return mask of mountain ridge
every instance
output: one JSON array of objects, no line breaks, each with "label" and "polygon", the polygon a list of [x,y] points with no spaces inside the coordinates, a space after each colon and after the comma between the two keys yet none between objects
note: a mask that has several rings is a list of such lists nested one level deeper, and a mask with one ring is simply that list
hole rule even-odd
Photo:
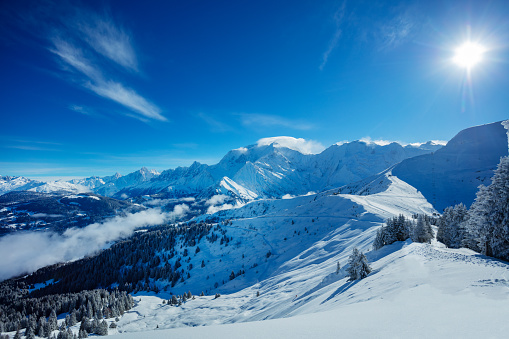
[{"label": "mountain ridge", "polygon": [[[318,154],[304,153],[296,147],[291,148],[284,146],[285,141],[291,147],[291,140],[302,140],[288,137],[261,138],[265,141],[231,150],[215,165],[201,164],[195,161],[191,166],[165,170],[160,173],[154,170],[149,170],[145,167],[123,176],[118,173],[103,177],[94,176],[83,179],[64,181],[43,182],[21,177],[17,179],[0,179],[0,195],[13,190],[29,190],[43,192],[67,191],[73,193],[93,192],[100,195],[124,199],[142,195],[161,194],[169,197],[198,196],[211,196],[215,193],[227,193],[240,201],[263,197],[280,197],[286,194],[303,194],[309,191],[319,191],[359,180],[368,175],[372,175],[406,158],[426,153],[442,147],[430,141],[416,146],[393,143],[382,145],[365,141],[355,141],[332,145]],[[320,170],[321,164],[326,163],[329,156],[335,158],[334,168]],[[238,195],[238,189],[229,190],[224,187],[232,185],[250,194]],[[359,156],[359,160],[351,159],[341,168],[340,164],[343,159]],[[226,180],[231,185],[220,185]],[[368,162],[360,166],[358,162]],[[356,155],[355,150],[362,153]],[[310,168],[318,169],[310,172]],[[305,187],[299,187],[305,182]]]}]

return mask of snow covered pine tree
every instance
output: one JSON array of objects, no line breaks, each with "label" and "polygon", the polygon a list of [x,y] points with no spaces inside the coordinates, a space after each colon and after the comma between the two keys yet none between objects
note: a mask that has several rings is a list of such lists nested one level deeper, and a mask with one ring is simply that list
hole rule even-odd
[{"label": "snow covered pine tree", "polygon": [[448,247],[453,248],[461,248],[464,235],[464,223],[468,218],[468,213],[467,209],[463,203],[461,203],[453,207],[447,207],[439,220],[438,225],[437,240],[443,243]]},{"label": "snow covered pine tree", "polygon": [[430,223],[427,219],[425,219],[423,215],[419,214],[417,218],[417,221],[413,231],[412,237],[412,241],[416,242],[425,243],[430,243],[433,238],[433,232]]},{"label": "snow covered pine tree", "polygon": [[505,260],[509,260],[509,157],[502,157],[493,177],[492,182],[488,187],[480,186],[476,199],[469,212],[469,219],[466,225],[467,237],[475,240],[480,251],[484,254]]},{"label": "snow covered pine tree", "polygon": [[346,270],[350,277],[350,281],[356,280],[360,280],[366,277],[370,274],[372,270],[365,255],[360,251],[356,248],[354,248],[348,262],[349,266]]}]

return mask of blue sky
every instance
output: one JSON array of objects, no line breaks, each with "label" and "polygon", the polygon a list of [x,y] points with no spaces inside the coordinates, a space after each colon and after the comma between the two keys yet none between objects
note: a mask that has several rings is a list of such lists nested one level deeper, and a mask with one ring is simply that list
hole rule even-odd
[{"label": "blue sky", "polygon": [[[210,164],[216,163],[228,150],[255,143],[263,137],[291,136],[305,139],[326,147],[336,142],[366,138],[392,140],[410,143],[435,139],[447,141],[463,128],[509,118],[507,89],[509,85],[509,4],[505,1],[244,1],[20,1],[0,2],[0,108],[0,174],[35,177],[109,175],[117,171],[124,174],[144,166],[162,170],[198,161]],[[485,46],[484,60],[469,72],[451,62],[456,47],[469,39]]]}]

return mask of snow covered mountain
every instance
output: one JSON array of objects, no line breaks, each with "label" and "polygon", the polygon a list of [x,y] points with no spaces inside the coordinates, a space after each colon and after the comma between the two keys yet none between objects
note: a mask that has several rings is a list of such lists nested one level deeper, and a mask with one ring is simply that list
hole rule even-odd
[{"label": "snow covered mountain", "polygon": [[[207,198],[217,194],[227,194],[242,201],[258,198],[279,198],[286,194],[299,195],[312,191],[319,191],[357,181],[367,176],[373,175],[407,158],[428,153],[442,146],[430,143],[414,146],[403,146],[397,143],[385,145],[360,141],[333,145],[319,154],[309,154],[284,146],[278,142],[278,138],[272,138],[272,143],[256,144],[229,151],[218,164],[210,166],[195,162],[189,167],[181,167],[164,171],[158,176],[136,185],[125,187],[113,195],[117,197],[129,197],[162,193],[173,198],[192,195]],[[94,190],[101,195],[101,190]],[[290,137],[284,137],[286,141]]]},{"label": "snow covered mountain", "polygon": [[393,169],[393,174],[416,188],[441,212],[445,207],[454,205],[461,202],[468,206],[474,201],[478,186],[482,184],[489,185],[494,171],[502,156],[508,156],[508,136],[509,120],[500,122],[468,128],[460,132],[442,148],[432,153],[404,160]]},{"label": "snow covered mountain", "polygon": [[279,137],[263,139],[256,144],[232,150],[225,155],[219,163],[210,166],[196,162],[190,166],[166,170],[161,173],[144,168],[124,176],[117,174],[105,177],[94,177],[66,182],[61,181],[44,183],[23,178],[0,177],[0,194],[13,190],[30,190],[38,192],[62,192],[80,193],[90,191],[100,195],[123,199],[148,195],[154,195],[162,199],[190,197],[206,200],[216,195],[229,196],[229,204],[244,203],[253,199],[276,198],[301,195],[311,192],[319,192],[359,181],[377,174],[397,164],[392,173],[420,190],[427,199],[440,211],[447,206],[461,202],[471,205],[479,184],[487,184],[500,157],[508,154],[507,121],[469,128],[460,132],[445,147],[435,142],[403,146],[397,143],[379,143],[368,141],[355,141],[335,144],[318,154],[311,154],[308,149],[299,146],[299,139],[288,137]]},{"label": "snow covered mountain", "polygon": [[338,143],[318,154],[309,154],[309,149],[298,144],[301,140],[290,137],[275,137],[260,140],[257,144],[239,148],[228,152],[219,163],[211,166],[195,162],[189,167],[180,167],[159,172],[144,167],[139,170],[123,176],[118,173],[104,177],[92,177],[67,181],[42,182],[20,177],[0,177],[0,195],[13,190],[29,190],[46,193],[57,192],[81,193],[92,192],[100,195],[122,199],[157,194],[165,198],[179,198],[191,196],[207,199],[218,194],[228,195],[231,199],[243,202],[259,198],[279,198],[285,195],[300,195],[309,192],[316,192],[354,182],[379,172],[407,158],[429,153],[443,146],[433,142],[403,146],[397,143],[383,144],[367,141],[358,141]]},{"label": "snow covered mountain", "polygon": [[9,176],[0,176],[0,196],[11,191],[20,190],[18,191],[24,190],[28,190],[42,185],[45,183],[38,181],[34,180],[23,177]]},{"label": "snow covered mountain", "polygon": [[89,178],[72,180],[70,181],[71,183],[87,187],[96,193],[105,196],[112,196],[124,188],[137,185],[143,182],[149,181],[153,178],[158,176],[160,173],[155,170],[150,170],[143,166],[141,169],[124,176],[118,173],[118,172],[111,176],[101,177],[94,176]]},{"label": "snow covered mountain", "polygon": [[[409,166],[404,163],[423,158],[421,166],[430,161],[426,156],[419,156],[394,166],[393,160],[407,153],[396,145],[374,146],[363,141],[333,146],[317,156],[274,145],[256,145],[232,151],[217,165],[209,166],[196,163],[190,167],[171,170],[138,185],[140,194],[160,183],[155,192],[167,191],[224,195],[233,191],[249,200],[244,206],[197,217],[181,226],[165,226],[152,231],[148,227],[134,237],[114,245],[95,261],[91,258],[55,269],[59,275],[52,276],[51,268],[40,274],[45,280],[29,282],[42,283],[51,278],[57,282],[46,288],[58,290],[80,283],[70,279],[75,276],[85,279],[80,273],[88,263],[104,265],[116,263],[115,254],[124,259],[132,256],[133,261],[112,269],[93,266],[95,276],[114,277],[119,276],[134,288],[135,307],[118,320],[109,334],[119,334],[128,338],[141,337],[156,338],[181,334],[187,337],[199,337],[204,334],[203,325],[233,324],[222,328],[213,327],[205,329],[218,336],[237,337],[242,330],[254,331],[246,337],[255,337],[257,325],[272,337],[286,336],[297,328],[304,332],[295,334],[301,337],[320,335],[333,338],[340,332],[350,336],[393,336],[476,337],[487,331],[480,323],[491,324],[494,329],[489,335],[504,335],[500,326],[509,314],[507,282],[508,263],[488,258],[466,249],[448,250],[434,240],[431,244],[399,242],[373,252],[372,245],[376,232],[386,219],[401,214],[409,218],[415,214],[433,215],[436,211],[420,187],[415,187],[401,177],[417,170],[419,163]],[[488,173],[492,170],[483,165],[509,146],[504,125],[500,123],[477,127],[460,132],[446,147],[434,152],[450,181],[469,177],[473,173]],[[346,270],[353,247],[365,252],[373,268],[372,274],[360,281],[349,281]],[[323,190],[319,193],[279,199],[264,199],[268,194],[302,192],[318,187],[327,188],[344,177],[348,185]],[[165,301],[190,290],[197,296],[178,306],[170,306]],[[375,160],[383,170],[373,173],[368,162]],[[251,324],[244,323],[270,319],[277,321]],[[299,325],[303,321],[312,321],[311,327]],[[279,323],[289,332],[278,333]],[[456,196],[461,198],[466,192],[458,189]],[[317,323],[334,332],[317,329]],[[373,317],[368,326],[364,326],[366,317]],[[112,281],[91,286],[110,286]],[[289,192],[292,183],[300,186]],[[197,327],[192,329],[172,329],[181,327]],[[140,281],[126,280],[140,276]],[[343,176],[333,177],[338,170]],[[357,176],[363,180],[352,182]]]},{"label": "snow covered mountain", "polygon": [[92,191],[87,187],[76,183],[64,181],[54,181],[44,182],[23,177],[0,176],[0,195],[2,195],[12,191],[27,191],[45,193],[61,192],[74,193],[83,193]]}]

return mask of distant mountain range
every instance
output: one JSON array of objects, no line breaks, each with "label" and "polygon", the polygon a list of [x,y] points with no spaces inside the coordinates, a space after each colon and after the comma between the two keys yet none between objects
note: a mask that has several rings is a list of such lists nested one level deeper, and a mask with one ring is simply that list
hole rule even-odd
[{"label": "distant mountain range", "polygon": [[121,199],[149,196],[167,199],[177,199],[185,197],[208,199],[216,195],[225,195],[231,202],[244,203],[250,200],[301,195],[311,192],[319,192],[357,182],[375,175],[395,165],[393,174],[416,188],[440,211],[447,206],[461,202],[470,205],[480,184],[489,184],[491,176],[501,156],[508,155],[507,121],[469,128],[459,133],[445,146],[435,142],[404,146],[398,143],[382,144],[364,141],[357,141],[334,144],[319,154],[306,154],[286,141],[295,139],[288,137],[272,137],[270,143],[256,144],[229,151],[218,164],[210,165],[194,162],[191,166],[165,170],[161,173],[144,168],[124,176],[119,174],[103,177],[95,176],[80,180],[42,182],[20,177],[0,177],[0,195],[11,191],[58,192],[79,193],[92,192],[99,195]]},{"label": "distant mountain range", "polygon": [[276,137],[272,143],[267,145],[252,145],[229,151],[218,164],[210,166],[196,162],[190,166],[166,170],[161,173],[144,167],[139,170],[124,176],[117,173],[111,176],[61,181],[43,182],[20,177],[0,176],[0,195],[8,192],[26,190],[45,193],[56,192],[67,192],[76,193],[93,192],[100,195],[124,199],[144,195],[160,194],[165,197],[177,198],[189,196],[207,198],[217,194],[225,194],[242,201],[246,201],[258,198],[279,198],[286,194],[298,195],[313,191],[319,191],[353,182],[377,173],[405,159],[440,149],[442,145],[430,142],[424,144],[403,146],[397,143],[385,145],[361,141],[337,144],[333,145],[319,154],[304,154],[297,150],[281,145]]}]

